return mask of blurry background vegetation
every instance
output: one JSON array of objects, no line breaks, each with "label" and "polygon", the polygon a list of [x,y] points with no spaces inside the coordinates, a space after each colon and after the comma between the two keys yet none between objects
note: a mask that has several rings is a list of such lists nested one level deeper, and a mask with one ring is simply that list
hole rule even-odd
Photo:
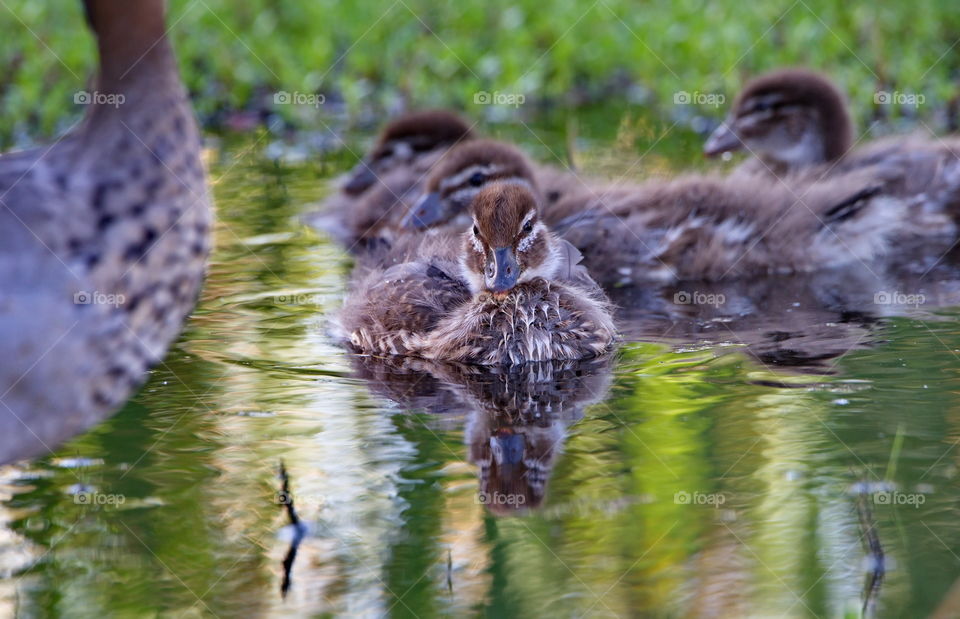
[{"label": "blurry background vegetation", "polygon": [[[446,106],[492,120],[514,114],[513,108],[474,105],[477,91],[523,94],[527,100],[521,115],[547,107],[565,109],[618,100],[650,106],[672,120],[718,119],[726,106],[697,109],[672,103],[675,92],[723,93],[728,103],[747,77],[778,66],[803,64],[825,70],[847,90],[860,126],[874,119],[918,116],[935,130],[952,129],[958,90],[960,15],[953,0],[918,0],[914,2],[839,3],[829,0],[745,3],[741,0],[658,0],[642,4],[625,0],[575,0],[490,2],[478,0],[439,3],[432,0],[282,1],[170,0],[168,21],[182,69],[199,114],[209,129],[218,130],[240,111],[259,121],[276,115],[295,127],[317,126],[335,115],[350,122],[375,120],[412,106]],[[73,93],[86,85],[94,63],[94,43],[83,25],[80,2],[39,3],[29,0],[2,0],[0,14],[10,24],[0,41],[0,146],[24,145],[67,128],[83,111],[73,103]],[[874,93],[879,90],[924,94],[927,104],[917,108],[874,105]],[[323,93],[327,102],[319,110],[306,106],[273,106],[273,92]]]}]

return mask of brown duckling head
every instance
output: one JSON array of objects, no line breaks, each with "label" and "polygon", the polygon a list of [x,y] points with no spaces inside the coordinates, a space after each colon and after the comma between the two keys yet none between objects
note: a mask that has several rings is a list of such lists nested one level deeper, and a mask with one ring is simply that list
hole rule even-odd
[{"label": "brown duckling head", "polygon": [[456,114],[445,110],[425,110],[406,114],[388,124],[379,137],[374,148],[351,172],[342,189],[349,195],[358,195],[374,184],[378,177],[401,165],[408,164],[421,155],[440,149],[450,148],[459,142],[472,139],[474,135],[470,126]]},{"label": "brown duckling head", "polygon": [[509,184],[525,188],[538,197],[532,169],[525,155],[513,146],[502,142],[486,139],[469,141],[450,151],[441,161],[428,179],[425,193],[413,206],[403,220],[403,227],[411,229],[423,229],[447,223],[460,217],[467,218],[471,203],[484,188],[496,183]]},{"label": "brown duckling head", "polygon": [[836,160],[850,148],[852,139],[852,125],[843,96],[836,86],[824,75],[804,69],[795,68],[775,71],[761,76],[749,82],[736,100],[726,120],[709,136],[703,151],[708,156],[744,149],[766,160],[789,166],[805,165]]},{"label": "brown duckling head", "polygon": [[497,296],[505,296],[518,284],[538,277],[552,279],[559,267],[555,238],[540,218],[537,200],[528,188],[513,183],[497,182],[481,190],[472,204],[473,224],[465,233],[462,260],[462,271],[473,293],[488,291]]}]

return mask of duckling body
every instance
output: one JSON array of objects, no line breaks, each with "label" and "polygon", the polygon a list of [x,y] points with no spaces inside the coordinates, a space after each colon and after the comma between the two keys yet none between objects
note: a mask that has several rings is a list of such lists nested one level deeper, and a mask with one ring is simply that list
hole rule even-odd
[{"label": "duckling body", "polygon": [[165,34],[163,0],[129,3],[118,0],[86,0],[87,16],[98,38],[100,60],[97,92],[123,96],[121,105],[93,104],[78,129],[51,146],[0,157],[0,353],[0,415],[7,430],[0,441],[0,460],[31,456],[37,448],[24,441],[14,444],[25,426],[46,447],[98,420],[124,402],[145,377],[146,370],[162,358],[196,300],[205,271],[211,213],[200,154],[200,137]]},{"label": "duckling body", "polygon": [[836,267],[854,261],[869,262],[884,254],[893,235],[903,233],[909,226],[908,214],[901,202],[884,194],[871,169],[859,173],[802,185],[789,186],[778,181],[759,180],[746,184],[730,178],[689,177],[667,182],[648,183],[598,206],[584,199],[591,207],[557,225],[558,232],[584,254],[584,265],[603,287],[640,283],[691,280],[716,281],[763,275],[789,274]]},{"label": "duckling body", "polygon": [[[703,149],[708,156],[739,150],[748,150],[754,157],[741,164],[736,173],[741,176],[767,175],[776,177],[803,176],[813,179],[835,176],[881,164],[901,167],[899,184],[887,186],[887,193],[911,202],[923,202],[928,211],[940,210],[954,217],[960,213],[960,142],[956,138],[930,139],[915,135],[890,137],[853,147],[853,125],[842,93],[826,76],[803,69],[785,69],[763,75],[750,82],[738,96],[725,122],[710,136]],[[952,227],[942,232],[953,234]]]},{"label": "duckling body", "polygon": [[538,219],[535,199],[528,189],[507,184],[494,184],[478,194],[474,206],[474,227],[459,236],[460,249],[457,259],[451,258],[452,251],[436,250],[434,255],[370,273],[348,299],[341,319],[353,348],[362,353],[406,355],[484,365],[515,364],[536,361],[585,359],[601,355],[611,347],[616,333],[603,294],[578,263],[577,252],[552,235]]}]

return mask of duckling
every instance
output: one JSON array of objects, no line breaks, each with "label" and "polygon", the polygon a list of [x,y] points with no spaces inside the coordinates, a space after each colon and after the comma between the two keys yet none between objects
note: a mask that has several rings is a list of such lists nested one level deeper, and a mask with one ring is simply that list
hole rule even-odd
[{"label": "duckling", "polygon": [[381,133],[374,148],[346,176],[339,191],[327,198],[320,212],[308,215],[307,222],[325,231],[351,250],[365,250],[369,244],[377,245],[383,229],[397,223],[410,204],[422,194],[424,181],[431,170],[446,151],[460,142],[469,141],[475,137],[472,127],[454,113],[442,110],[425,110],[404,115],[388,124]]},{"label": "duckling", "polygon": [[470,220],[469,208],[477,194],[490,183],[509,183],[524,187],[533,193],[539,203],[544,205],[543,216],[548,224],[558,218],[553,206],[564,198],[581,191],[584,185],[574,174],[546,166],[535,165],[518,149],[507,143],[486,139],[479,139],[459,146],[449,152],[431,173],[427,181],[425,193],[407,213],[401,222],[405,228],[421,230],[443,224],[463,228]]},{"label": "duckling", "polygon": [[[903,168],[898,185],[888,187],[888,191],[909,200],[924,202],[929,212],[941,209],[955,217],[960,207],[960,144],[956,139],[930,140],[915,136],[898,136],[877,140],[852,150],[853,127],[842,92],[826,76],[804,69],[784,69],[765,74],[751,81],[738,96],[728,117],[707,140],[703,150],[708,157],[745,148],[757,157],[742,164],[739,173],[782,176],[803,173],[813,178],[845,173],[854,169],[884,163]],[[953,234],[953,227],[948,224],[942,233]],[[930,226],[943,225],[935,219]]]},{"label": "duckling", "polygon": [[0,462],[36,455],[111,413],[143,382],[148,368],[161,360],[195,303],[203,279],[208,251],[211,211],[202,162],[200,135],[165,32],[163,0],[84,0],[87,19],[98,41],[99,58],[96,96],[78,128],[50,146],[0,156],[0,366]]},{"label": "duckling", "polygon": [[429,171],[438,158],[452,146],[475,137],[471,126],[456,114],[445,110],[424,110],[406,114],[390,122],[381,133],[373,149],[353,169],[347,176],[342,188],[345,193],[356,196],[373,186],[377,179],[399,168],[405,168],[409,173],[418,177]]},{"label": "duckling", "polygon": [[353,349],[362,353],[404,355],[482,365],[519,364],[534,361],[585,359],[602,355],[611,348],[616,334],[604,295],[580,265],[578,251],[554,236],[541,220],[535,195],[526,187],[511,183],[496,183],[479,192],[472,205],[473,225],[458,237],[446,237],[461,244],[456,259],[446,251],[369,273],[349,296],[340,321]]},{"label": "duckling", "polygon": [[[824,75],[804,69],[784,69],[763,75],[750,82],[738,96],[728,117],[709,137],[703,151],[708,157],[745,148],[755,155],[775,173],[782,175],[799,167],[838,160],[848,152],[852,143],[852,125],[843,96],[837,87]],[[755,164],[750,168],[759,170],[763,167]]]}]

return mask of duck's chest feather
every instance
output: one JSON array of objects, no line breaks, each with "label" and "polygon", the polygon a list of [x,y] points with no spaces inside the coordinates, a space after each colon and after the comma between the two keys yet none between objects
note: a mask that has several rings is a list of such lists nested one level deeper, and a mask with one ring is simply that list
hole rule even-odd
[{"label": "duck's chest feather", "polygon": [[612,346],[615,331],[609,316],[601,304],[586,292],[562,283],[550,282],[539,278],[519,285],[504,297],[483,293],[454,309],[424,338],[422,353],[424,357],[482,364],[514,364],[538,361],[583,359],[601,355]]}]

